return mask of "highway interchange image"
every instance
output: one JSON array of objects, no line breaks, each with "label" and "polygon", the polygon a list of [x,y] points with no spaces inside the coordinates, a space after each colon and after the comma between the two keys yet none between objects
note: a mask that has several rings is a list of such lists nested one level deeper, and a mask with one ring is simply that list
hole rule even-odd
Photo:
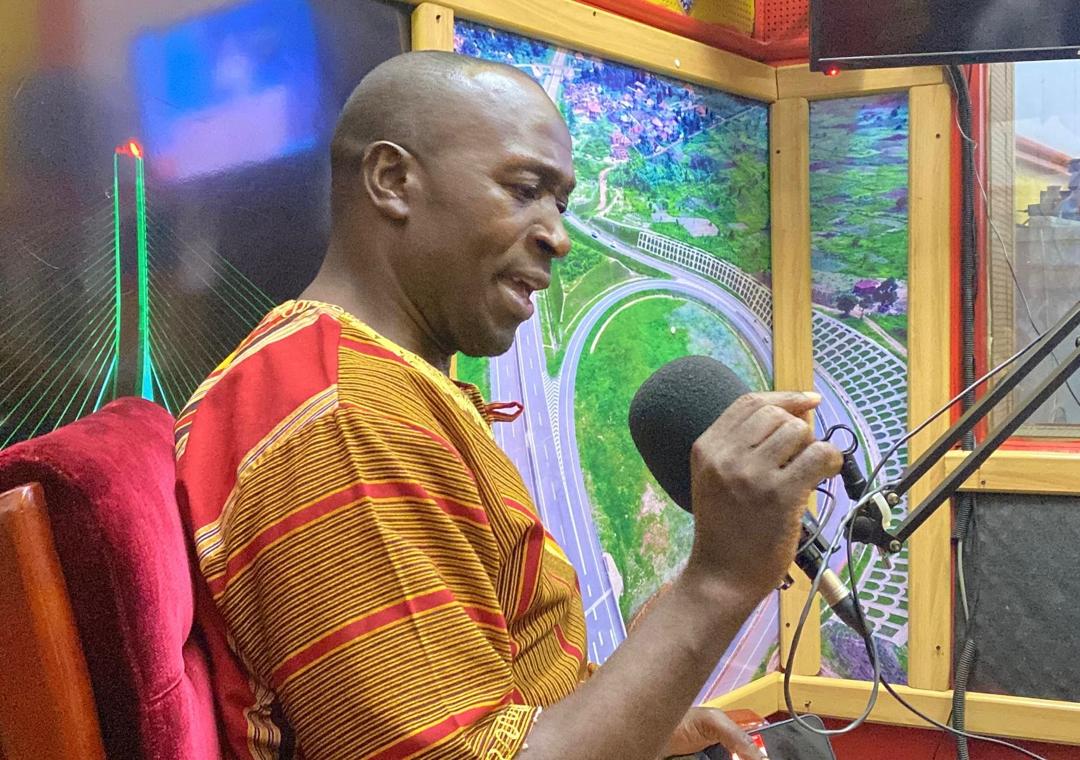
[{"label": "highway interchange image", "polygon": [[[552,287],[537,296],[537,313],[521,327],[511,351],[490,360],[459,357],[459,376],[478,385],[490,401],[522,401],[525,411],[516,422],[496,424],[496,439],[521,470],[546,526],[577,568],[587,616],[590,658],[601,663],[626,636],[627,627],[645,602],[677,573],[690,548],[693,521],[662,493],[636,453],[625,424],[629,402],[640,383],[667,361],[688,354],[708,354],[730,366],[754,390],[772,387],[772,302],[769,239],[768,108],[761,104],[558,48],[477,24],[458,22],[455,43],[459,52],[512,64],[534,77],[560,107],[574,136],[578,185],[565,218],[574,250],[554,266]],[[819,431],[844,423],[858,434],[862,467],[872,467],[906,429],[906,208],[907,102],[891,97],[814,104],[811,113],[811,187],[814,254],[813,330],[816,388],[825,397],[816,419]],[[882,642],[884,668],[892,680],[906,677],[906,554],[889,569],[877,567],[869,553],[855,553],[866,609]],[[778,604],[775,593],[751,615],[712,676],[701,698],[722,694],[777,666]],[[858,643],[827,611],[823,616],[823,674],[860,678]],[[837,487],[830,535],[848,504]],[[884,467],[886,478],[900,473],[902,456]],[[845,566],[843,553],[833,559],[834,570]]]}]

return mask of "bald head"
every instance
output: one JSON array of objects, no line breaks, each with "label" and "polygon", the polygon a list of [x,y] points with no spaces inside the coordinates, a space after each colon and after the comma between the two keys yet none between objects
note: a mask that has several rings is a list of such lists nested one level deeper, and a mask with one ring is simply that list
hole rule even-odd
[{"label": "bald head", "polygon": [[399,145],[422,159],[432,151],[450,146],[467,134],[470,126],[510,101],[519,102],[525,94],[535,108],[548,109],[556,115],[559,111],[538,83],[512,66],[442,51],[420,51],[398,55],[374,68],[351,93],[340,115],[331,144],[334,207],[339,209],[357,189],[354,182],[367,146],[379,141],[388,141]]},{"label": "bald head", "polygon": [[353,92],[343,110],[332,141],[332,225],[327,257],[304,297],[336,303],[387,337],[444,369],[455,350],[476,356],[500,354],[508,349],[518,326],[535,312],[531,295],[549,285],[552,261],[568,252],[571,243],[562,219],[575,183],[571,135],[555,104],[537,83],[512,67],[446,53],[425,52],[401,55],[374,69]]}]

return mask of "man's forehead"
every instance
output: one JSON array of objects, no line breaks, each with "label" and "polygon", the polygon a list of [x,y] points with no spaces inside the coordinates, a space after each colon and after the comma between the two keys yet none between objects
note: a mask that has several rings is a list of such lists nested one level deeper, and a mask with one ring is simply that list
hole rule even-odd
[{"label": "man's forehead", "polygon": [[484,82],[479,82],[480,76],[473,77],[472,86],[464,87],[457,107],[432,115],[448,128],[444,132],[453,141],[500,153],[500,158],[509,161],[528,157],[534,161],[542,161],[553,170],[572,173],[572,141],[566,124],[555,105],[539,86],[529,80],[520,81],[511,75],[491,71],[483,73]]},{"label": "man's forehead", "polygon": [[551,175],[562,184],[572,183],[574,171],[571,139],[568,130],[556,111],[554,114],[529,113],[519,114],[510,128],[500,132],[497,143],[500,149],[501,159],[509,166],[531,164],[530,168]]}]

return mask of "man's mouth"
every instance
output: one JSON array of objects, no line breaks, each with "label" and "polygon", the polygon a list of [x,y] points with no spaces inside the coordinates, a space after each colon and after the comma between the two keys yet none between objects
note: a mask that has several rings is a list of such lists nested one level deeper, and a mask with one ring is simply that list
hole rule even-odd
[{"label": "man's mouth", "polygon": [[499,278],[500,283],[508,295],[508,300],[513,311],[523,320],[531,317],[535,309],[531,299],[533,293],[548,286],[548,277],[513,274],[509,274]]}]

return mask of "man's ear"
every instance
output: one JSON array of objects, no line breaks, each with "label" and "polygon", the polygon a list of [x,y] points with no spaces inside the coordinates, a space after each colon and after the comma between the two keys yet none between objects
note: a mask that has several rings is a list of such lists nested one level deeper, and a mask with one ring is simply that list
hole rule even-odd
[{"label": "man's ear", "polygon": [[387,217],[396,221],[404,221],[410,213],[411,193],[412,186],[416,180],[417,162],[408,150],[394,143],[387,141],[379,141],[371,144],[365,149],[361,164],[361,172],[365,190],[375,208]]}]

